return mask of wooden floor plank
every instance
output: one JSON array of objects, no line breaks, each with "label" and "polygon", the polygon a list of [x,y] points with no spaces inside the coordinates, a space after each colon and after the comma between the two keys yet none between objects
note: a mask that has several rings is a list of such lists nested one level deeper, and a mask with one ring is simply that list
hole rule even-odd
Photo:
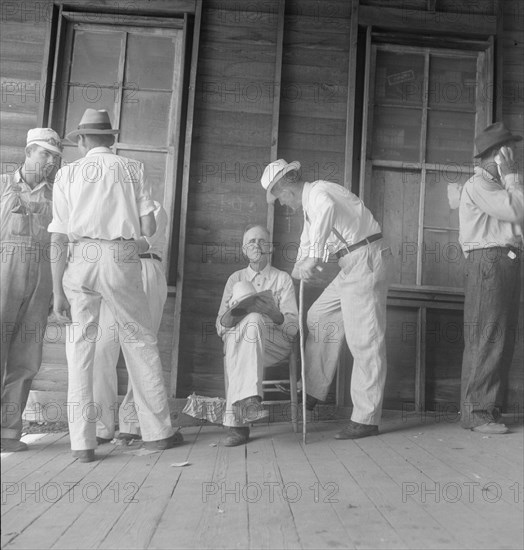
[{"label": "wooden floor plank", "polygon": [[247,481],[243,496],[247,500],[248,506],[249,528],[249,548],[258,549],[288,548],[301,548],[300,541],[295,525],[293,515],[288,502],[283,498],[282,491],[281,477],[276,459],[272,436],[280,431],[292,429],[289,424],[282,424],[275,427],[270,425],[266,434],[256,435],[246,447],[247,457]]},{"label": "wooden floor plank", "polygon": [[[201,539],[202,530],[208,528],[209,524],[208,516],[221,516],[225,513],[220,503],[221,490],[216,470],[218,469],[217,462],[220,462],[220,443],[227,431],[217,427],[204,427],[199,431],[189,456],[190,466],[183,468],[175,490],[166,507],[148,548],[168,549],[205,548]],[[245,453],[244,448],[236,448],[242,457]],[[222,541],[223,545],[230,540],[226,535],[226,541]],[[215,532],[211,532],[211,539]]]},{"label": "wooden floor plank", "polygon": [[[467,499],[455,497],[454,487],[458,487],[459,491],[468,487],[469,478],[462,476],[442,462],[426,453],[421,464],[418,458],[423,451],[416,446],[396,452],[397,446],[387,445],[387,434],[378,438],[370,438],[358,443],[366,454],[397,483],[397,507],[415,507],[421,510],[434,522],[441,526],[441,531],[427,538],[433,541],[437,538],[441,547],[469,548],[471,544],[476,548],[496,548],[504,537],[489,525],[489,517],[482,518],[479,503],[472,507]],[[473,525],[478,525],[474,532],[470,532]],[[448,489],[451,498],[447,498]],[[486,525],[487,529],[482,528]]]},{"label": "wooden floor plank", "polygon": [[[415,437],[410,435],[409,439],[450,466],[470,476],[475,480],[484,480],[488,482],[495,482],[503,486],[510,486],[515,483],[522,483],[524,468],[522,457],[522,453],[514,452],[523,440],[523,433],[514,433],[509,435],[486,437],[474,432],[461,430],[458,426],[455,431],[450,429],[432,432]],[[514,438],[513,451],[509,456],[499,457],[501,439],[508,443],[510,438]]]},{"label": "wooden floor plank", "polygon": [[[307,453],[310,448],[308,444],[304,450],[301,443],[301,434],[285,433],[273,435],[273,442],[283,489],[283,495],[289,504],[292,512],[302,548],[351,548],[348,544],[351,540],[351,535],[346,529],[333,509],[333,504],[323,499],[315,499],[316,485],[319,481],[317,476],[307,459]],[[315,521],[310,520],[315,517]]]},{"label": "wooden floor plank", "polygon": [[28,434],[20,439],[24,442],[27,443],[29,447],[27,451],[15,453],[1,453],[1,460],[2,474],[4,475],[13,468],[19,469],[22,464],[29,460],[38,461],[38,455],[45,449],[53,445],[63,438],[67,436],[67,433],[63,432],[59,433],[39,434]]},{"label": "wooden floor plank", "polygon": [[[26,477],[22,483],[26,487],[26,491],[33,490],[34,494],[22,499],[3,516],[3,522],[10,526],[9,533],[2,532],[2,547],[7,548],[42,548],[41,538],[50,525],[39,523],[33,529],[33,524],[44,514],[60,501],[69,502],[70,498],[73,502],[82,500],[82,491],[89,482],[96,484],[96,480],[102,473],[104,461],[104,457],[112,451],[112,445],[106,445],[97,449],[98,460],[91,463],[82,463],[71,458],[69,438],[61,439],[62,444],[54,447],[58,453],[55,459],[46,464],[47,469],[45,481],[41,481],[43,472],[36,471],[31,475]],[[62,523],[63,519],[58,515],[52,514],[57,524],[56,530],[60,530],[65,527]],[[87,490],[95,489],[96,485],[91,485]],[[101,469],[93,474],[92,472],[99,468]],[[24,542],[20,542],[22,534]]]},{"label": "wooden floor plank", "polygon": [[[197,438],[198,430],[193,430],[190,434],[184,433],[184,444],[174,449],[163,452],[149,472],[135,496],[137,503],[130,503],[113,525],[98,547],[106,549],[137,548],[148,548],[151,540],[169,502],[173,495],[184,468],[192,468],[192,454]],[[175,467],[171,464],[181,464],[185,462],[190,462],[186,467]]]},{"label": "wooden floor plank", "polygon": [[[68,436],[56,434],[31,439],[30,451],[1,457],[8,466],[3,479],[2,542],[6,550],[21,548],[333,548],[454,548],[523,548],[523,484],[522,461],[524,429],[521,423],[512,426],[511,435],[494,438],[464,430],[455,422],[437,422],[436,418],[420,420],[416,415],[386,412],[379,436],[352,441],[335,440],[333,436],[344,422],[310,420],[307,446],[303,447],[301,434],[293,434],[290,422],[255,425],[249,445],[226,449],[222,444],[227,431],[218,426],[196,426],[184,428],[186,443],[179,448],[147,456],[124,455],[121,448],[103,444],[98,451],[99,460],[84,465],[71,458]],[[492,482],[487,491],[476,493],[471,503],[465,490],[457,501],[443,497],[446,483],[461,487],[476,483],[475,491]],[[6,481],[24,488],[25,494],[11,494],[14,485],[5,486]],[[494,483],[504,491],[496,502],[488,502],[496,496]],[[98,489],[83,499],[81,488]],[[190,465],[178,469],[170,464],[185,461]],[[425,498],[421,497],[422,483],[426,484]],[[138,502],[122,501],[132,495]],[[63,493],[56,499],[57,487]]]},{"label": "wooden floor plank", "polygon": [[333,450],[332,445],[353,445],[353,442],[336,442],[332,439],[339,428],[335,425],[327,425],[322,427],[315,426],[310,429],[315,431],[315,443],[307,445],[305,451],[309,462],[314,469],[319,480],[318,495],[320,499],[332,501],[334,510],[351,535],[351,541],[348,540],[348,548],[351,544],[357,548],[405,548],[405,544],[390,522],[383,515],[380,510],[361,488]]},{"label": "wooden floor plank", "polygon": [[[377,465],[365,450],[365,443],[369,440],[379,439],[374,437],[363,440],[331,440],[329,446],[334,454],[347,471],[347,476],[351,476],[358,485],[360,489],[369,498],[388,524],[394,529],[401,540],[404,548],[446,548],[453,540],[449,532],[429,515],[415,504],[409,502],[403,503],[401,499],[400,488],[390,475]],[[427,545],[431,540],[431,546]]]},{"label": "wooden floor plank", "polygon": [[[81,541],[82,548],[97,548],[111,530],[128,506],[138,505],[138,494],[143,481],[156,464],[162,453],[153,453],[145,455],[136,455],[135,452],[139,451],[139,443],[135,450],[131,447],[118,447],[107,462],[107,468],[112,467],[113,471],[109,473],[103,478],[101,486],[101,506],[97,503],[91,503],[81,511],[76,511],[77,516],[75,520],[54,544],[52,548],[68,549],[73,548]],[[92,529],[92,525],[96,525],[96,529]],[[171,450],[165,452],[171,454]]]}]

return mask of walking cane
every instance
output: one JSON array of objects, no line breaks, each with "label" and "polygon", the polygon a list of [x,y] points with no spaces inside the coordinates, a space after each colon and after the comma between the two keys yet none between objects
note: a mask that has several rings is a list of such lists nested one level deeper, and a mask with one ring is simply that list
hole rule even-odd
[{"label": "walking cane", "polygon": [[301,369],[302,391],[302,411],[303,415],[302,428],[302,436],[303,444],[306,444],[307,423],[306,420],[306,394],[305,367],[305,355],[304,351],[305,343],[304,325],[303,316],[304,290],[304,281],[300,279],[299,296],[299,323],[300,347]]}]

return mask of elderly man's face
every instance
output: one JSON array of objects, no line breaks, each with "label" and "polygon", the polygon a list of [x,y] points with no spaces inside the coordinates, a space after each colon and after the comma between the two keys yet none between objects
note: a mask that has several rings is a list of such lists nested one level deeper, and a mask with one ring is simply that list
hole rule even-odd
[{"label": "elderly man's face", "polygon": [[269,235],[265,229],[257,226],[250,229],[244,234],[243,241],[243,251],[250,262],[259,262],[263,254],[269,254],[270,248]]}]

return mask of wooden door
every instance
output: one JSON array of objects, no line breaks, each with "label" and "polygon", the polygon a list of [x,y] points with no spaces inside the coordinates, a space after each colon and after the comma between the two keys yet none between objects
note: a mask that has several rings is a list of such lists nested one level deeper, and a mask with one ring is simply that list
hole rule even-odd
[{"label": "wooden door", "polygon": [[[180,138],[185,29],[183,19],[159,19],[136,16],[131,27],[126,17],[126,25],[119,25],[117,17],[63,12],[60,22],[63,48],[55,63],[55,81],[61,84],[55,91],[49,124],[63,136],[76,128],[86,108],[107,109],[114,127],[120,128],[120,132],[113,147],[115,153],[142,161],[145,166],[145,173],[152,190],[152,197],[163,205],[169,217],[168,240],[163,255],[165,267],[170,266],[170,257],[177,258],[177,244],[171,237],[178,232],[175,222],[179,142]],[[64,161],[69,162],[80,156],[76,146],[65,142]]]}]

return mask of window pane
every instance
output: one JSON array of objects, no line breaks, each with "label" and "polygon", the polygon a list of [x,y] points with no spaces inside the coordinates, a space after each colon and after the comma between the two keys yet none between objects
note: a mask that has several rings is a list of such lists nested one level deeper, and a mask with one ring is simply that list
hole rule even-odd
[{"label": "window pane", "polygon": [[148,152],[118,149],[118,155],[128,157],[140,161],[144,164],[144,170],[147,182],[148,182],[152,190],[152,198],[163,204],[164,199],[165,177],[167,154],[159,152]]},{"label": "window pane", "polygon": [[451,209],[448,198],[448,185],[455,185],[460,186],[464,184],[471,175],[467,166],[457,166],[452,170],[444,170],[437,172],[427,172],[426,177],[425,206],[425,212],[424,226],[459,229],[458,207]]},{"label": "window pane", "polygon": [[113,127],[115,127],[114,116],[115,97],[116,91],[112,89],[101,88],[96,86],[72,86],[69,90],[66,120],[66,133],[77,128],[84,112],[87,108],[100,109],[105,109],[108,111],[111,121]]},{"label": "window pane", "polygon": [[131,83],[134,88],[143,89],[172,89],[175,48],[174,38],[168,37],[158,37],[147,35],[130,34],[128,38],[125,83]]},{"label": "window pane", "polygon": [[111,86],[118,81],[118,66],[121,47],[121,38],[124,33],[108,32],[95,32],[79,30],[75,32],[70,81],[74,83],[94,83],[101,86]]},{"label": "window pane", "polygon": [[422,105],[423,80],[424,76],[424,58],[422,54],[414,54],[391,52],[387,52],[379,50],[377,52],[375,87],[375,99],[377,104]]},{"label": "window pane", "polygon": [[374,125],[372,151],[372,158],[375,159],[405,161],[411,162],[419,160],[419,155],[421,120],[421,112],[417,109],[409,109],[386,107],[376,107],[374,115]]},{"label": "window pane", "polygon": [[[476,75],[476,58],[453,58],[432,56],[430,60],[430,74],[428,94],[429,108],[442,109],[457,108],[458,111],[469,107],[474,111],[475,105],[477,88]],[[484,94],[487,90],[481,90]]]},{"label": "window pane", "polygon": [[124,143],[163,147],[167,146],[167,133],[170,116],[170,107],[171,93],[161,92],[144,92],[127,90],[124,94],[124,98],[122,106],[122,120],[120,141]]},{"label": "window pane", "polygon": [[463,269],[465,258],[458,240],[458,231],[439,230],[431,229],[425,229],[422,251],[422,284],[449,287],[463,287]]},{"label": "window pane", "polygon": [[383,234],[387,236],[393,254],[395,278],[393,282],[403,284],[415,284],[418,247],[417,243],[420,188],[421,177],[420,172],[401,170],[374,168],[372,173],[373,191],[369,207],[381,226]]},{"label": "window pane", "polygon": [[426,161],[430,163],[454,163],[465,164],[472,163],[475,126],[475,114],[446,111],[439,112],[435,111],[429,111],[428,117],[427,150]]}]

